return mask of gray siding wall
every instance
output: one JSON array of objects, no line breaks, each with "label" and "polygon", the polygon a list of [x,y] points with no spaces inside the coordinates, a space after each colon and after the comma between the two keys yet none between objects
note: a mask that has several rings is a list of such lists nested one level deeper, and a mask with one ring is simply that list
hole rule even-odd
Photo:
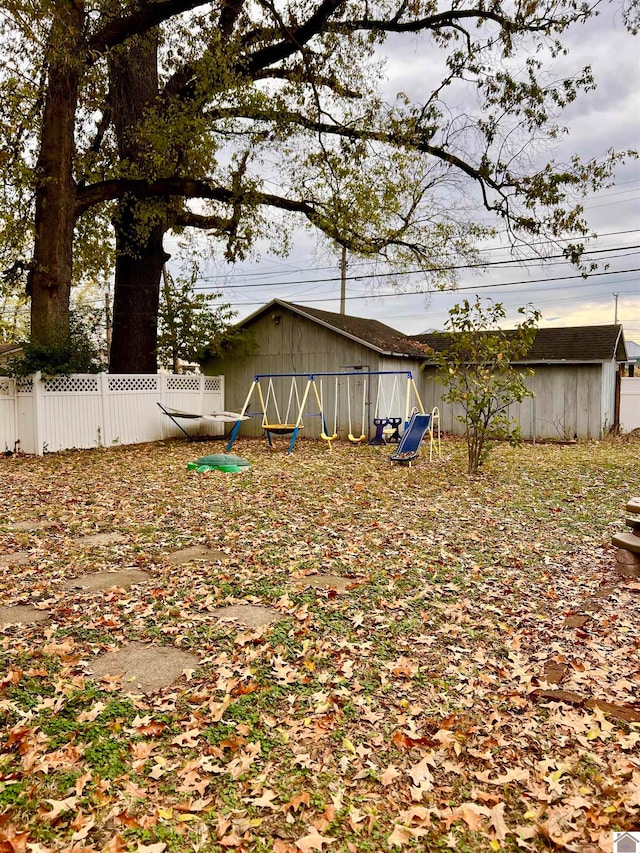
[{"label": "gray siding wall", "polygon": [[[536,395],[510,407],[510,415],[519,422],[522,438],[527,439],[571,439],[575,434],[581,439],[598,439],[613,421],[614,391],[615,376],[608,382],[602,379],[609,365],[589,364],[585,365],[537,365],[533,376],[527,377],[526,385]],[[442,402],[443,388],[435,381],[435,368],[428,368],[423,372],[424,406],[428,412],[436,405],[440,410],[442,430],[457,435],[464,434],[464,427],[455,417],[462,413],[461,409]]]},{"label": "gray siding wall", "polygon": [[[361,369],[366,372],[379,370],[379,355],[366,347],[289,311],[278,309],[259,317],[249,326],[256,348],[253,354],[236,358],[217,359],[202,366],[205,373],[225,375],[225,405],[228,410],[240,412],[250,390],[255,375],[289,373],[312,374]],[[375,388],[360,376],[344,377],[317,377],[315,385],[323,404],[322,408],[328,431],[332,434],[336,425],[339,435],[347,436],[349,429],[349,403],[350,399],[351,428],[354,434],[369,433],[367,426],[362,425],[363,401],[366,421],[373,416],[372,410],[375,405]],[[296,420],[298,399],[302,399],[307,382],[299,378],[293,387],[291,378],[274,378],[272,382],[281,422]],[[305,410],[304,427],[299,436],[319,437],[322,427],[318,404],[311,389]],[[240,435],[262,435],[261,418],[257,416],[242,425]],[[254,391],[248,411],[257,412],[260,408],[258,393]],[[273,423],[278,419],[270,399],[267,409],[268,420]],[[266,399],[269,388],[269,379],[262,379],[261,388]]]}]

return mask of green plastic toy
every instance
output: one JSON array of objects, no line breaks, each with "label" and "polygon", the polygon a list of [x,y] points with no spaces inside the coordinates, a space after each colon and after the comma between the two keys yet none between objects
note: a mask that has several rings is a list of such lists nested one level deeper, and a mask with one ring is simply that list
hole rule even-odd
[{"label": "green plastic toy", "polygon": [[224,472],[231,472],[236,473],[247,469],[251,466],[248,461],[240,457],[229,454],[213,454],[213,455],[201,457],[195,461],[187,464],[187,470],[195,470],[201,473],[212,470],[218,470]]}]

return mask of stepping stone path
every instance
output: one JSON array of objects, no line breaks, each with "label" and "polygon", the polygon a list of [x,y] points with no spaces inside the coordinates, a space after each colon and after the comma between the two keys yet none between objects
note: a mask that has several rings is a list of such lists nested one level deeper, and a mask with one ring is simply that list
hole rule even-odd
[{"label": "stepping stone path", "polygon": [[590,621],[591,617],[587,615],[583,614],[572,614],[574,615],[567,616],[564,621],[564,627],[574,628],[578,629],[582,628]]},{"label": "stepping stone path", "polygon": [[346,591],[351,587],[358,583],[358,580],[353,578],[347,578],[330,574],[316,574],[293,579],[297,586],[304,586],[316,588],[321,588],[334,589],[340,592]]},{"label": "stepping stone path", "polygon": [[127,588],[150,579],[150,575],[142,570],[132,569],[109,572],[97,572],[84,575],[77,578],[65,581],[63,585],[64,589],[98,591],[117,587],[122,588]]},{"label": "stepping stone path", "polygon": [[603,609],[605,599],[607,599],[616,591],[614,587],[600,587],[590,598],[586,599],[582,602],[582,609],[585,613],[592,612],[597,612]]},{"label": "stepping stone path", "polygon": [[95,546],[122,543],[127,541],[128,537],[120,533],[115,532],[113,533],[98,533],[85,536],[72,540],[73,544],[85,546]]},{"label": "stepping stone path", "polygon": [[146,645],[141,643],[130,643],[117,650],[104,654],[93,661],[89,668],[91,675],[96,678],[114,681],[117,679],[119,688],[124,692],[149,694],[171,685],[181,677],[185,670],[195,669],[198,664],[198,658],[191,653],[169,646]]},{"label": "stepping stone path", "polygon": [[18,566],[27,565],[30,561],[30,554],[26,551],[17,552],[6,554],[0,554],[0,568],[5,568],[13,565]]},{"label": "stepping stone path", "polygon": [[568,676],[570,671],[568,665],[549,659],[543,664],[543,675],[547,683],[556,685],[562,683]]},{"label": "stepping stone path", "polygon": [[214,550],[202,545],[196,545],[171,553],[167,558],[168,562],[172,564],[184,564],[193,561],[205,561],[212,562],[224,559],[227,555],[222,551],[218,550]]},{"label": "stepping stone path", "polygon": [[23,531],[42,530],[54,526],[54,523],[45,519],[30,519],[8,524],[8,529],[15,531]]},{"label": "stepping stone path", "polygon": [[29,605],[16,605],[14,606],[4,606],[0,607],[0,626],[7,626],[17,624],[29,624],[45,622],[49,620],[49,612]]},{"label": "stepping stone path", "polygon": [[223,621],[235,621],[248,628],[259,628],[276,622],[281,618],[281,614],[277,610],[259,605],[233,605],[228,607],[217,608],[211,612],[213,616]]}]

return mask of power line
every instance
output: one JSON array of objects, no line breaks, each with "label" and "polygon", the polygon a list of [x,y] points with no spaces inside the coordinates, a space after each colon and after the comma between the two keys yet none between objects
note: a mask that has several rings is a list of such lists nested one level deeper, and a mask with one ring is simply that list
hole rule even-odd
[{"label": "power line", "polygon": [[[325,270],[336,269],[337,261],[332,265],[301,268],[299,265],[290,270],[278,269],[272,271],[246,272],[239,273],[245,278],[252,278],[259,277],[263,279],[270,276],[284,276],[296,273],[308,273]],[[640,229],[631,229],[609,232],[603,232],[597,235],[596,239],[613,236],[618,236],[637,233]],[[200,276],[199,281],[211,281],[220,280],[224,281],[229,275],[223,273],[219,275]],[[495,246],[476,249],[479,253],[507,251],[508,247]],[[528,246],[537,246],[548,245],[556,241],[546,240],[530,242]],[[366,266],[366,262],[356,264],[351,261],[351,268],[358,268]],[[587,235],[583,239],[588,242],[595,238]],[[586,251],[591,253],[599,251],[594,249]],[[543,259],[536,257],[537,262],[543,262]],[[494,262],[488,262],[482,266],[488,265]],[[242,285],[225,285],[228,286],[244,286]],[[520,262],[509,259],[514,263]]]},{"label": "power line", "polygon": [[[505,287],[579,279],[587,280],[592,277],[617,275],[640,272],[640,268],[624,270],[600,272],[581,275],[562,276],[553,278],[535,279],[527,279],[513,282],[471,285],[458,287],[451,291],[456,293],[466,291],[472,291],[482,289],[492,289],[496,290]],[[426,291],[416,290],[418,291],[398,291],[393,293],[369,294],[354,296],[346,296],[346,300],[378,299],[391,296],[395,297],[415,295],[424,295]],[[300,303],[334,302],[336,296],[313,299],[301,299]],[[234,304],[244,306],[249,305],[262,304],[262,300],[259,302],[251,301]]]},{"label": "power line", "polygon": [[[512,259],[482,263],[464,264],[436,267],[428,267],[412,270],[347,276],[347,280],[353,282],[377,279],[429,273],[449,272],[467,269],[482,269],[500,267],[519,266],[525,263],[541,263],[558,259],[568,262],[567,258],[562,254],[557,254],[543,260],[538,257],[533,257],[516,260]],[[293,285],[334,283],[341,281],[340,277],[333,276],[328,278],[305,279],[276,283],[280,286],[284,285],[288,287]],[[607,249],[589,250],[586,255],[598,255],[606,253],[640,249],[640,245],[617,247]],[[223,290],[242,288],[269,287],[274,285],[267,283],[262,282],[253,284],[234,284],[222,285]],[[194,290],[208,290],[207,285],[199,286],[195,285]],[[590,260],[586,256],[584,260]]]},{"label": "power line", "polygon": [[[588,286],[589,279],[604,276],[615,276],[631,273],[640,272],[640,267],[626,270],[611,270],[599,272],[535,279],[527,279],[509,282],[466,285],[440,291],[427,291],[423,290],[405,291],[397,290],[392,292],[378,293],[362,293],[358,295],[346,295],[347,300],[377,299],[391,297],[445,293],[455,293],[485,289],[499,290],[506,287],[560,282],[581,279],[579,286]],[[297,301],[304,304],[320,302],[330,302],[335,301],[336,296],[305,299],[298,296],[293,297]],[[262,304],[264,300],[259,301],[235,302],[234,305],[245,306]],[[9,307],[0,308],[0,313],[6,313],[14,310]],[[28,312],[29,308],[22,308],[14,313],[23,314]],[[592,286],[597,286],[598,282],[594,282]],[[302,282],[313,284],[318,282]],[[265,285],[266,288],[274,285]]]}]

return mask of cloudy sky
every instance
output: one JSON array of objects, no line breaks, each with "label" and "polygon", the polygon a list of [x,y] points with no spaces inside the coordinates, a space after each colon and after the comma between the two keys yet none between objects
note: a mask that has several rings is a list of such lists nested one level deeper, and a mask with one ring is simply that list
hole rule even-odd
[{"label": "cloudy sky", "polygon": [[[591,258],[607,265],[585,280],[572,267],[559,260],[545,264],[513,262],[506,246],[494,242],[482,247],[483,253],[493,264],[483,272],[461,271],[458,291],[430,294],[416,293],[425,279],[419,274],[401,276],[403,293],[393,292],[388,278],[370,276],[371,268],[354,257],[349,260],[346,310],[349,314],[378,319],[408,334],[443,328],[450,307],[463,298],[473,299],[475,293],[503,303],[511,320],[516,318],[516,308],[529,302],[542,312],[543,327],[623,322],[626,340],[640,342],[640,161],[631,161],[617,169],[614,186],[587,197],[584,206],[590,227],[600,236],[588,244]],[[640,37],[630,36],[612,7],[606,7],[602,16],[572,34],[569,60],[573,69],[591,64],[599,89],[581,97],[562,115],[571,132],[554,155],[558,161],[577,152],[583,159],[601,156],[610,149],[640,148]],[[220,289],[240,320],[274,297],[338,312],[340,288],[339,257],[320,248],[313,234],[301,230],[294,242],[290,256],[286,260],[264,253],[260,259],[229,267],[214,263],[202,268],[202,287]],[[400,90],[411,93],[428,72],[418,39],[409,45],[404,39],[401,46],[389,44],[389,96]]]}]

